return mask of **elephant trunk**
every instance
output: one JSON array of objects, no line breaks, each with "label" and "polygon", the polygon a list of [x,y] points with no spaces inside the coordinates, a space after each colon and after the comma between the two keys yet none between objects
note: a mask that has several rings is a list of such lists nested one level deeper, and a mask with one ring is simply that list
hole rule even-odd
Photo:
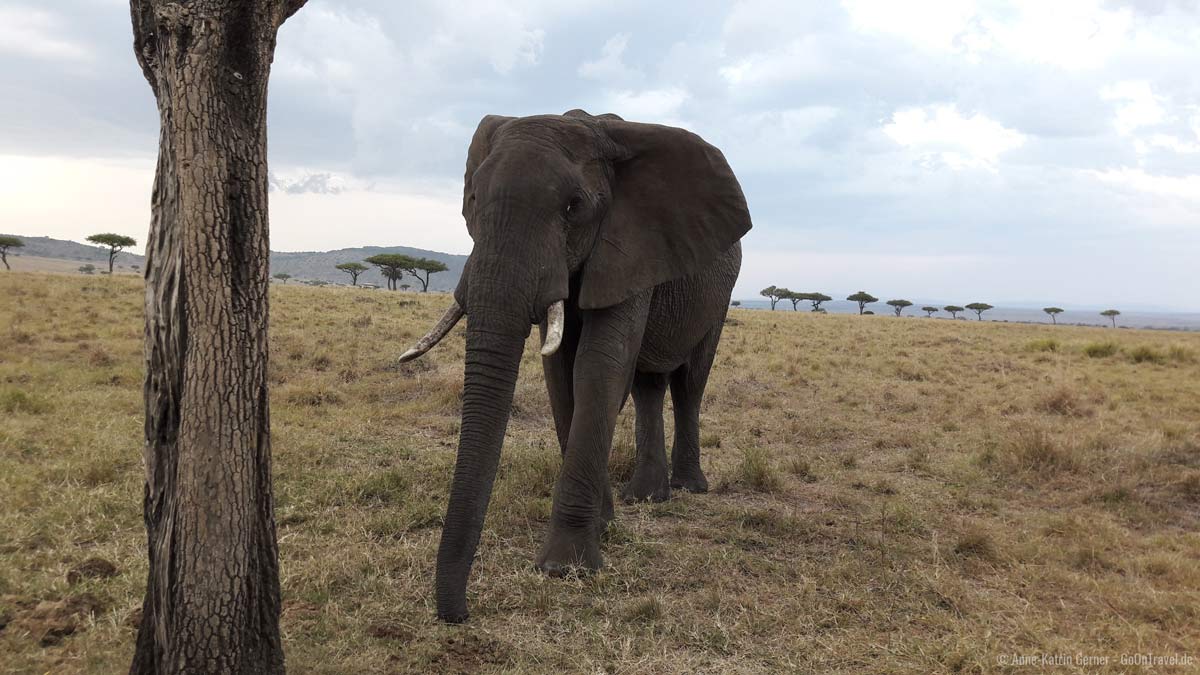
[{"label": "elephant trunk", "polygon": [[[466,587],[496,475],[525,342],[531,327],[529,305],[513,297],[511,284],[500,283],[477,274],[472,276],[468,302],[464,383],[459,448],[437,559],[436,576],[436,598],[438,619],[457,624],[467,619]],[[504,288],[504,293],[491,291]]]}]

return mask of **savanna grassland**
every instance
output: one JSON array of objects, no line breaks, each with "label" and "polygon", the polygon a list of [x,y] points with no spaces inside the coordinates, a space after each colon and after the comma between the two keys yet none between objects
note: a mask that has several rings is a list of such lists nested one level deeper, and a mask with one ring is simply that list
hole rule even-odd
[{"label": "savanna grassland", "polygon": [[[290,670],[301,673],[532,671],[611,672],[1031,672],[1000,661],[1012,655],[1055,654],[1111,659],[1075,670],[1091,672],[1187,672],[1187,667],[1144,669],[1119,664],[1120,654],[1200,655],[1200,334],[741,310],[731,311],[702,413],[703,464],[713,490],[707,495],[678,494],[666,504],[622,506],[603,546],[607,567],[591,578],[555,580],[538,575],[531,563],[545,532],[559,459],[533,334],[526,352],[502,463],[470,589],[471,622],[455,627],[435,623],[431,595],[435,550],[455,454],[464,349],[461,327],[425,358],[399,367],[394,359],[441,314],[447,296],[288,285],[272,288],[271,347],[272,418],[285,647]],[[140,280],[13,273],[0,276],[0,670],[7,672],[122,672],[128,667],[145,576],[142,494],[142,292]],[[621,417],[611,466],[615,482],[631,473],[633,425],[631,405]]]}]

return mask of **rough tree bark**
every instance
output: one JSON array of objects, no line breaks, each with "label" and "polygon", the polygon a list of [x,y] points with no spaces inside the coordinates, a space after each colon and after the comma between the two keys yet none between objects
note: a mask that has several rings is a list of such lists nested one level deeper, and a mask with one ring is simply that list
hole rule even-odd
[{"label": "rough tree bark", "polygon": [[145,274],[145,510],[150,566],[132,673],[283,673],[284,665],[278,623],[280,600],[271,482],[267,373],[268,216],[267,211],[266,120],[267,83],[278,29],[306,0],[130,0],[135,54],[157,99],[161,128]]}]

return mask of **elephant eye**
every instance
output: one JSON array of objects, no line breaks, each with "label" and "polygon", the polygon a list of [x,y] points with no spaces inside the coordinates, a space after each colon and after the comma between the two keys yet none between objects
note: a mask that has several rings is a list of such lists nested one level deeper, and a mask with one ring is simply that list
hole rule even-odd
[{"label": "elephant eye", "polygon": [[576,194],[571,197],[566,206],[564,212],[565,217],[569,219],[578,213],[583,203],[581,195]]}]

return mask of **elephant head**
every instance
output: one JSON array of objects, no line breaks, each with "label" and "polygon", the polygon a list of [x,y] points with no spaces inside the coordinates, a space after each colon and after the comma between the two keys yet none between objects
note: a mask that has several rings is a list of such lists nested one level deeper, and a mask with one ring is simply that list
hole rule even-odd
[{"label": "elephant head", "polygon": [[727,249],[751,227],[743,192],[721,152],[690,131],[664,126],[627,122],[614,115],[592,116],[578,109],[565,114],[517,118],[487,115],[471,140],[466,165],[462,212],[474,244],[449,310],[433,330],[400,358],[415,358],[436,344],[463,315],[467,316],[465,376],[458,455],[437,561],[436,597],[439,618],[453,623],[466,619],[466,586],[496,474],[524,344],[533,323],[548,322],[542,354],[552,355],[561,336],[565,300],[582,311],[609,307],[658,284],[695,273]]}]

